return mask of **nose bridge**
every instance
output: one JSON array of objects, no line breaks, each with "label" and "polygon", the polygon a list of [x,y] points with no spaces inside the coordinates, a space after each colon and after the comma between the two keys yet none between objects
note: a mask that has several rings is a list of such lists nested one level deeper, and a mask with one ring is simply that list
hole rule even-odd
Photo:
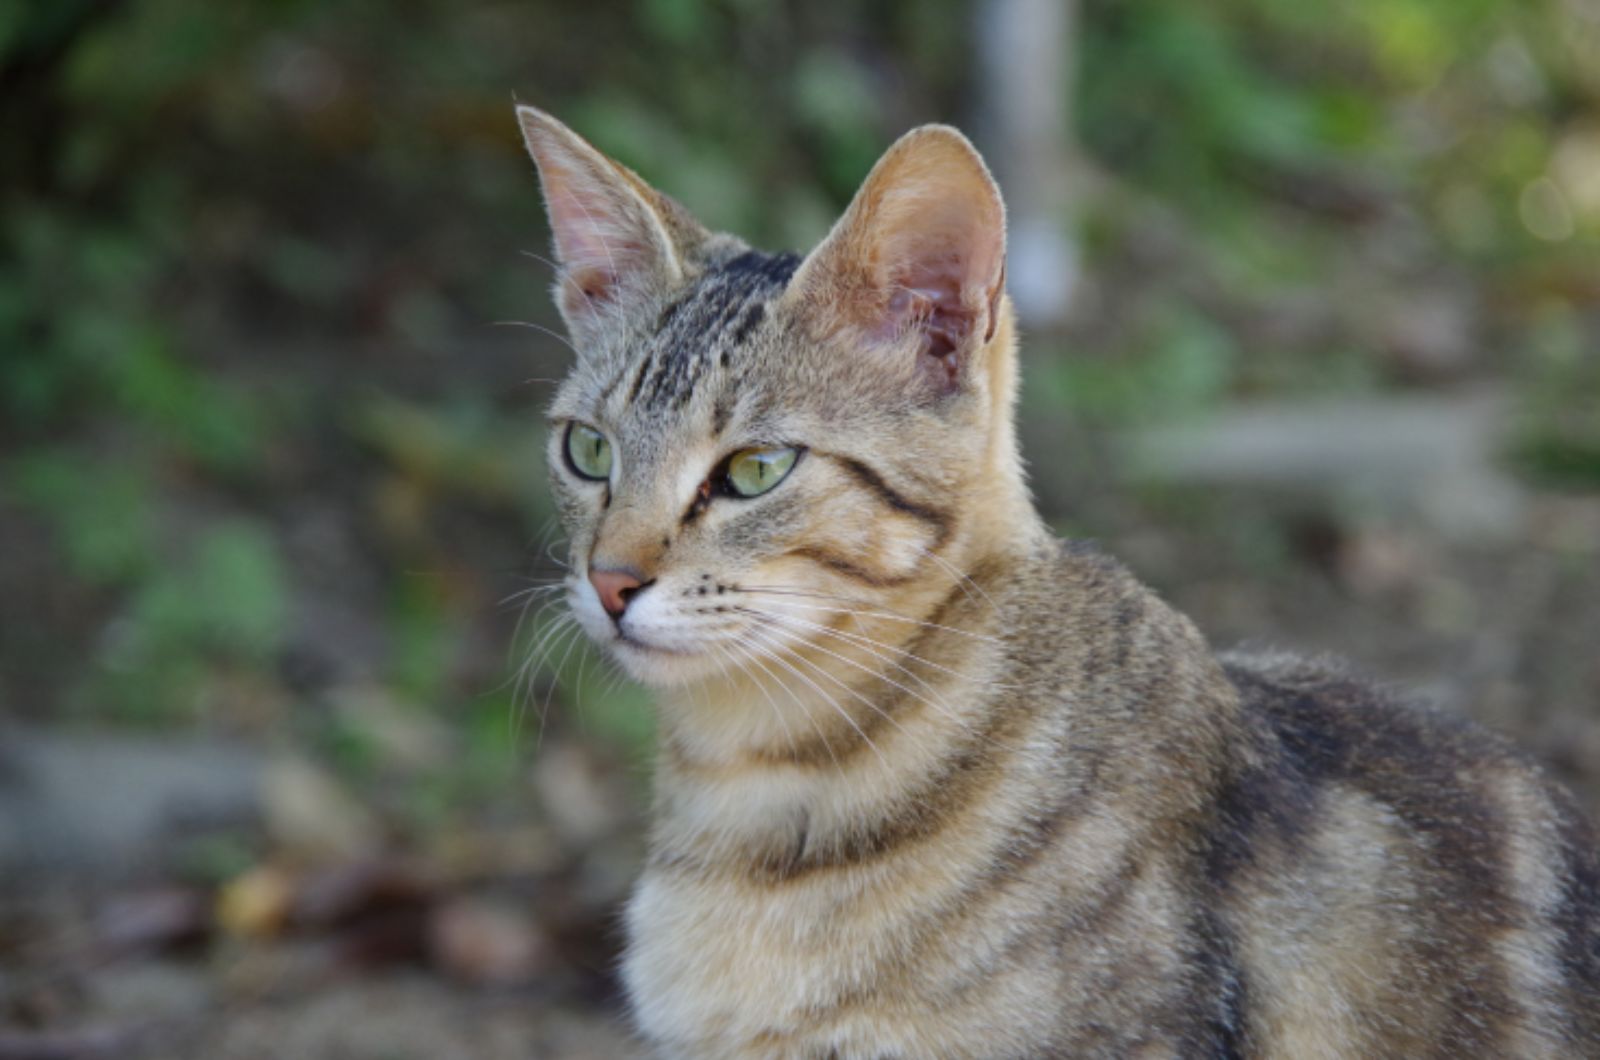
[{"label": "nose bridge", "polygon": [[660,474],[650,467],[641,466],[620,479],[610,505],[600,520],[589,561],[591,569],[631,570],[644,580],[652,578],[663,554],[669,545],[674,522],[671,502]]}]

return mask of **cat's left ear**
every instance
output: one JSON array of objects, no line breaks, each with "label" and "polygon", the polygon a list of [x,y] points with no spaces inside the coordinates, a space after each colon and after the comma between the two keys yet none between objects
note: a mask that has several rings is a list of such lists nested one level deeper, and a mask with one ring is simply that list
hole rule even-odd
[{"label": "cat's left ear", "polygon": [[931,124],[906,133],[880,159],[831,233],[800,267],[789,289],[855,331],[859,340],[902,356],[915,356],[917,374],[939,394],[957,390],[974,351],[994,337],[1004,283],[1005,213],[998,187],[975,148],[957,129]]},{"label": "cat's left ear", "polygon": [[626,167],[608,158],[563,123],[537,108],[519,104],[517,114],[526,145],[538,169],[554,241],[554,250],[562,270],[555,293],[562,315],[581,348],[592,334],[642,308],[654,293],[674,287],[683,280],[685,255],[706,233],[683,208],[654,189]]}]

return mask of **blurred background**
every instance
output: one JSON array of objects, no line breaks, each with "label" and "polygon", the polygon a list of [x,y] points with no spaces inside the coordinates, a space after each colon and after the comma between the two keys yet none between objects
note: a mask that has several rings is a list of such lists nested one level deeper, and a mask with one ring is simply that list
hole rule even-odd
[{"label": "blurred background", "polygon": [[1064,535],[1099,538],[1226,646],[1245,640],[1344,654],[1362,669],[1507,730],[1600,807],[1600,0],[1212,0],[903,0],[899,2],[294,0],[0,0],[0,1058],[630,1056],[614,981],[618,907],[639,860],[652,731],[647,700],[561,633],[529,597],[559,554],[542,469],[541,409],[568,358],[549,299],[548,231],[512,114],[513,97],[547,108],[700,215],[767,248],[808,247],[824,232],[881,150],[913,123],[950,120],[971,131],[995,166],[1012,208],[1012,287],[1024,316],[1022,433],[1040,503]]}]

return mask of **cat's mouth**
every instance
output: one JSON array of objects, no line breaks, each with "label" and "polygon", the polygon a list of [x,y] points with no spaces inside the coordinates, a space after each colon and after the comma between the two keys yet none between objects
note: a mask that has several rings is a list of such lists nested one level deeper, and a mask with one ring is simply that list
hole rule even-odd
[{"label": "cat's mouth", "polygon": [[649,686],[661,688],[681,685],[704,677],[714,665],[714,658],[701,648],[678,641],[663,642],[636,630],[617,628],[603,643],[612,656],[632,678]]},{"label": "cat's mouth", "polygon": [[650,656],[688,657],[700,653],[680,648],[673,648],[651,643],[642,639],[636,634],[623,629],[618,629],[613,640],[614,645]]}]

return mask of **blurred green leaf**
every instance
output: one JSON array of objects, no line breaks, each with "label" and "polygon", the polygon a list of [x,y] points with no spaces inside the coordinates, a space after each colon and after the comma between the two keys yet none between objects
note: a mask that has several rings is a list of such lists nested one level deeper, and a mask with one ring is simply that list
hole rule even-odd
[{"label": "blurred green leaf", "polygon": [[133,581],[150,571],[156,560],[156,497],[143,465],[124,454],[120,460],[100,460],[64,448],[33,451],[8,463],[6,478],[11,492],[23,503],[44,515],[54,528],[74,576],[94,585],[116,585]]},{"label": "blurred green leaf", "polygon": [[1569,487],[1600,489],[1600,349],[1586,339],[1582,318],[1558,305],[1545,310],[1531,344],[1530,367],[1525,376],[1519,420],[1512,442],[1512,455],[1525,472],[1540,480]]},{"label": "blurred green leaf", "polygon": [[412,575],[402,579],[390,613],[389,628],[391,642],[389,682],[402,696],[419,703],[436,704],[440,702],[459,649],[461,623],[449,610],[434,578]]},{"label": "blurred green leaf", "polygon": [[692,45],[697,34],[704,32],[706,19],[706,5],[703,0],[639,0],[639,9],[644,23],[664,44],[681,48]]},{"label": "blurred green leaf", "polygon": [[288,604],[286,575],[274,538],[265,527],[250,521],[225,522],[204,532],[193,551],[144,587],[134,599],[130,619],[152,649],[193,646],[249,661],[267,662],[279,648],[286,628]]}]

